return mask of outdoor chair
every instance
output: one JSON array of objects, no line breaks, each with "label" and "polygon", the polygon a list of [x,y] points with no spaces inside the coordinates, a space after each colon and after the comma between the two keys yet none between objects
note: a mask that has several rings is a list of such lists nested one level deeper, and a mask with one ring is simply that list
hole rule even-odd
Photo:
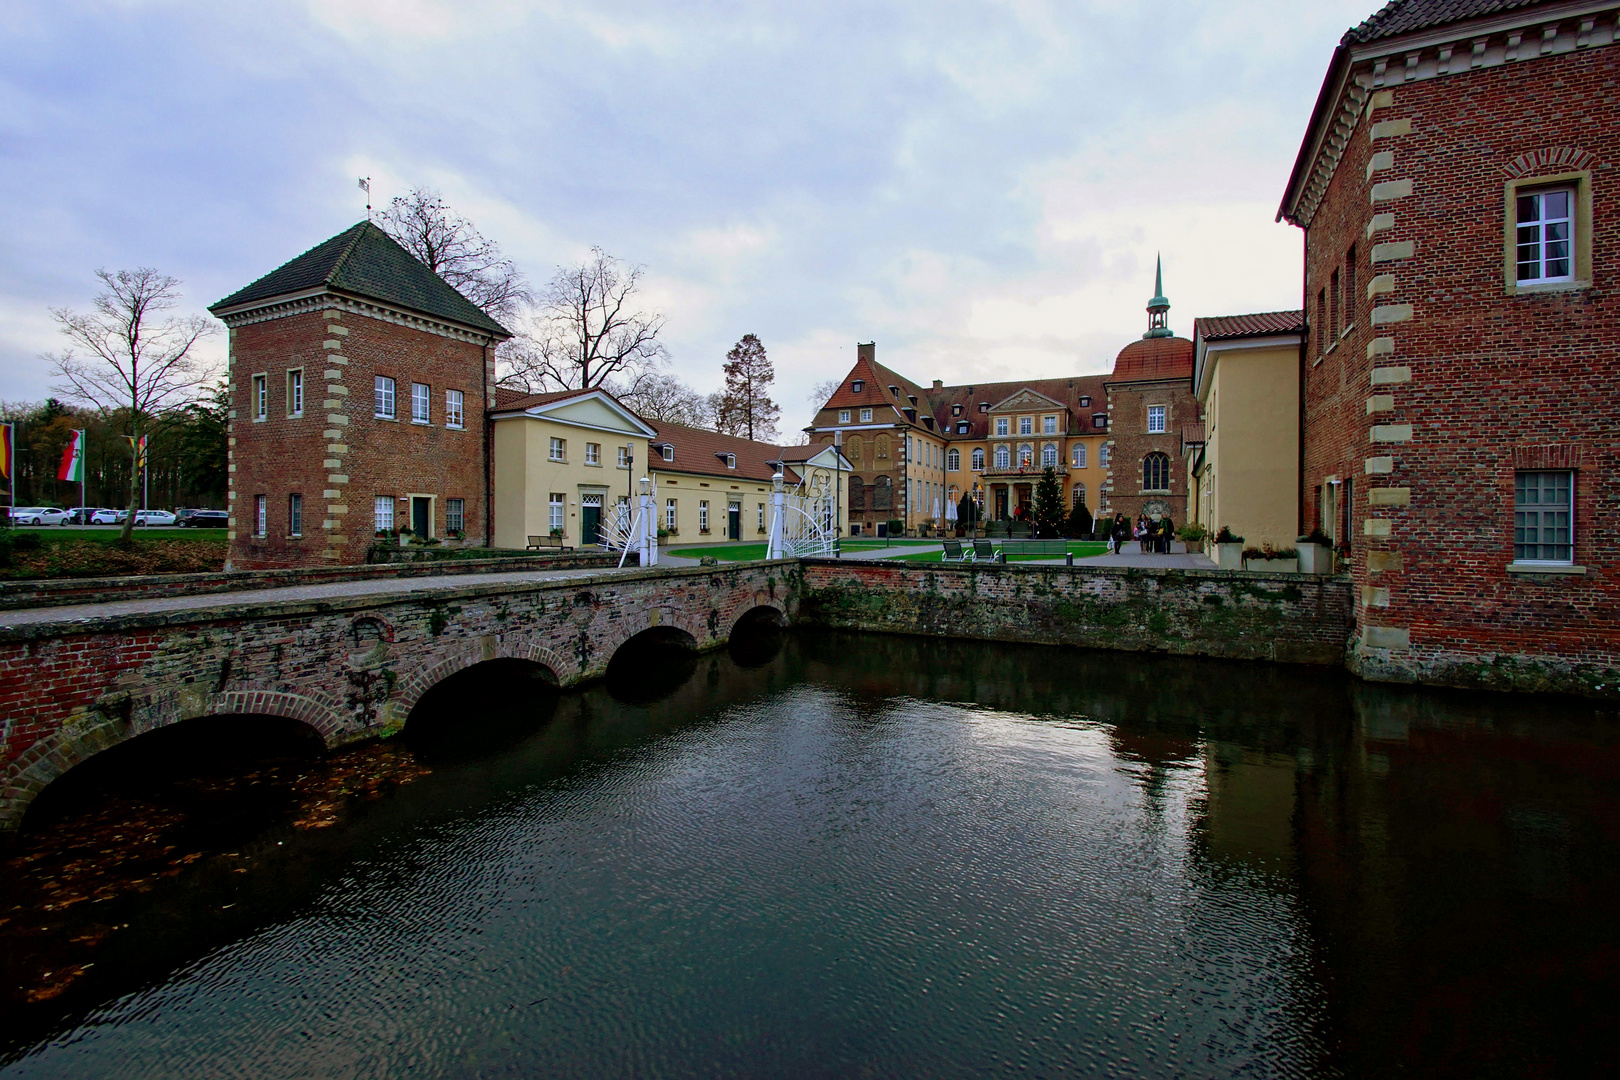
[{"label": "outdoor chair", "polygon": [[989,539],[974,539],[972,543],[973,553],[973,561],[994,561],[996,552],[992,543]]},{"label": "outdoor chair", "polygon": [[946,539],[942,541],[943,548],[942,561],[949,562],[955,562],[970,561],[973,557],[972,550],[965,552],[959,540]]}]

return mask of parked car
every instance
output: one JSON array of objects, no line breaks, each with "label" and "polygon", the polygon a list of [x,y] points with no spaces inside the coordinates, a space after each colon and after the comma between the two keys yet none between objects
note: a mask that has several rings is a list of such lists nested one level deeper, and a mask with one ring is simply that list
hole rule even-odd
[{"label": "parked car", "polygon": [[136,512],[136,526],[173,526],[176,522],[176,518],[173,513],[161,510],[144,510]]},{"label": "parked car", "polygon": [[90,523],[97,525],[114,525],[122,523],[127,512],[111,509],[97,509],[91,516]]},{"label": "parked car", "polygon": [[184,518],[179,520],[179,524],[183,527],[202,528],[223,528],[227,526],[228,520],[228,512],[220,510],[196,509],[188,512]]},{"label": "parked car", "polygon": [[87,507],[80,507],[69,511],[68,520],[63,524],[76,525],[88,525],[93,523],[92,519],[95,514],[103,512],[103,508]]},{"label": "parked car", "polygon": [[12,524],[16,526],[31,525],[59,525],[65,523],[69,513],[59,508],[47,507],[14,507],[11,513]]}]

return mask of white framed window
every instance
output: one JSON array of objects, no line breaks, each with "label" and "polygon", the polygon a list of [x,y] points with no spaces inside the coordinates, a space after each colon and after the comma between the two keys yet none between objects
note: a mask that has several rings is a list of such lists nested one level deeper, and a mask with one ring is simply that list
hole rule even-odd
[{"label": "white framed window", "polygon": [[946,471],[959,471],[961,468],[961,457],[960,450],[955,447],[947,451],[946,458]]},{"label": "white framed window", "polygon": [[709,531],[709,501],[700,499],[698,511],[698,525],[700,533]]},{"label": "white framed window", "polygon": [[995,434],[998,436],[1007,436],[1009,433],[1009,419],[1005,417],[997,417],[995,420]]},{"label": "white framed window", "polygon": [[1516,199],[1516,247],[1517,281],[1523,283],[1571,281],[1574,275],[1572,240],[1576,194],[1572,188],[1551,188],[1519,193]]},{"label": "white framed window", "polygon": [[376,496],[374,500],[374,532],[387,532],[393,529],[395,517],[395,499],[391,496]]},{"label": "white framed window", "polygon": [[1003,444],[995,447],[994,456],[996,470],[1005,470],[1010,468],[1011,460],[1011,452],[1009,447]]},{"label": "white framed window", "polygon": [[549,437],[549,460],[559,462],[566,461],[566,440],[558,437]]},{"label": "white framed window", "polygon": [[446,390],[445,413],[445,424],[446,428],[460,429],[464,427],[465,418],[464,411],[464,393],[459,390]]},{"label": "white framed window", "polygon": [[1034,451],[1032,445],[1028,444],[1019,444],[1017,455],[1018,468],[1030,468],[1034,463]]},{"label": "white framed window", "polygon": [[391,377],[374,376],[374,418],[394,420],[396,416],[395,381]]},{"label": "white framed window", "polygon": [[619,446],[617,449],[617,459],[616,463],[618,468],[629,468],[631,464],[630,456],[631,450],[629,446]]},{"label": "white framed window", "polygon": [[666,501],[666,529],[673,532],[677,529],[678,514],[677,503],[677,499],[671,498]]},{"label": "white framed window", "polygon": [[851,414],[850,410],[840,410],[838,414],[838,423],[850,423]]},{"label": "white framed window", "polygon": [[255,535],[261,537],[267,536],[267,525],[268,499],[267,495],[256,495]]},{"label": "white framed window", "polygon": [[1166,429],[1166,406],[1160,405],[1156,406],[1149,406],[1147,410],[1147,433],[1164,433]]},{"label": "white framed window", "polygon": [[1514,533],[1514,560],[1522,562],[1573,563],[1574,516],[1573,507],[1573,473],[1566,471],[1520,471],[1515,476]]},{"label": "white framed window", "polygon": [[599,466],[601,462],[600,444],[590,442],[585,443],[585,464],[595,466]]},{"label": "white framed window", "polygon": [[757,503],[757,531],[764,532],[766,527],[765,516],[765,503]]},{"label": "white framed window", "polygon": [[1074,484],[1072,491],[1072,506],[1077,507],[1083,507],[1087,505],[1086,498],[1086,490],[1084,484]]},{"label": "white framed window", "polygon": [[1042,433],[1049,435],[1057,433],[1057,417],[1052,415],[1042,417]]},{"label": "white framed window", "polygon": [[1099,449],[1099,467],[1106,468],[1110,466],[1111,450],[1110,445],[1105,443]]},{"label": "white framed window", "polygon": [[983,472],[985,468],[985,452],[983,448],[974,448],[971,453],[971,469],[975,472]]},{"label": "white framed window", "polygon": [[1106,429],[1108,425],[1108,417],[1106,413],[1093,413],[1092,418],[1093,426],[1099,429]]},{"label": "white framed window", "polygon": [[265,375],[256,375],[252,377],[253,415],[255,420],[264,420],[267,416],[267,380]]},{"label": "white framed window", "polygon": [[1020,435],[1029,435],[1033,434],[1033,417],[1028,417],[1018,417],[1018,431]]},{"label": "white framed window", "polygon": [[1076,443],[1071,450],[1071,465],[1075,468],[1087,468],[1087,449],[1085,444],[1081,443]]},{"label": "white framed window", "polygon": [[302,536],[302,494],[294,493],[288,495],[288,536]]},{"label": "white framed window", "polygon": [[728,453],[725,458],[727,469],[736,469],[736,454]]},{"label": "white framed window", "polygon": [[549,511],[549,529],[558,532],[563,531],[565,527],[566,505],[566,496],[562,493],[549,493],[548,507]]},{"label": "white framed window", "polygon": [[965,422],[959,422],[957,425],[957,433],[964,435],[969,433],[970,427],[969,423]]},{"label": "white framed window", "polygon": [[304,407],[303,396],[303,369],[293,369],[288,371],[287,382],[287,393],[288,413],[290,417],[302,417]]},{"label": "white framed window", "polygon": [[446,525],[447,531],[465,531],[465,504],[462,498],[451,498],[446,500]]},{"label": "white framed window", "polygon": [[427,384],[411,383],[411,418],[413,423],[425,424],[430,422],[430,399],[431,389]]},{"label": "white framed window", "polygon": [[672,444],[664,444],[662,447],[662,457],[665,462],[673,462],[675,459],[675,450]]},{"label": "white framed window", "polygon": [[860,418],[860,422],[867,423],[871,422],[873,417],[872,409],[868,408],[861,409],[859,414]]},{"label": "white framed window", "polygon": [[1043,467],[1056,467],[1059,463],[1059,453],[1057,445],[1054,443],[1043,444],[1041,456],[1041,463]]}]

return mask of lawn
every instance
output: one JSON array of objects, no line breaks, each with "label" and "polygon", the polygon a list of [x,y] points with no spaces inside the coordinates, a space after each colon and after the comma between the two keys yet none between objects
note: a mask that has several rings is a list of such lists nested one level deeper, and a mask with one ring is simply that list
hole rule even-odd
[{"label": "lawn", "polygon": [[[1106,542],[1070,541],[1067,550],[1077,558],[1090,557],[1105,554],[1108,546]],[[930,551],[896,557],[901,561],[914,562],[942,562],[943,550]],[[1007,556],[1007,562],[1037,561],[1050,556],[1014,554]]]},{"label": "lawn", "polygon": [[[40,527],[19,527],[16,535],[37,535],[43,543],[60,543],[70,540],[81,540],[102,543],[115,542],[121,535],[121,529],[114,527],[89,528],[44,526]],[[226,539],[226,529],[216,529],[165,527],[137,527],[133,530],[133,538],[138,540],[169,541],[217,540],[222,541]]]},{"label": "lawn", "polygon": [[110,529],[45,527],[5,530],[0,539],[0,579],[12,580],[173,573],[217,572],[223,568],[227,549],[224,529],[137,529],[130,548],[116,546],[120,530]]},{"label": "lawn", "polygon": [[743,561],[762,560],[766,557],[767,545],[763,543],[728,546],[717,545],[692,547],[670,550],[668,554],[682,558],[699,559],[705,556],[712,556],[722,561]]}]

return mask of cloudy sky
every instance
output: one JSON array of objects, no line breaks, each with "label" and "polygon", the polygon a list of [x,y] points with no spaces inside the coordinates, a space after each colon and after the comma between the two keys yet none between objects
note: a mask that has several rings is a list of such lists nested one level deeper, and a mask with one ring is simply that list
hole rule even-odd
[{"label": "cloudy sky", "polygon": [[919,380],[963,381],[1098,372],[1144,327],[1155,253],[1163,253],[1172,327],[1189,335],[1194,316],[1297,307],[1300,234],[1272,220],[1335,41],[1377,0],[1231,0],[1188,4],[1093,0],[729,2],[528,0],[314,0],[310,3],[8,0],[0,9],[0,347],[0,400],[42,399],[50,383],[40,353],[59,347],[48,308],[87,305],[97,269],[152,265],[183,280],[187,305],[198,310],[364,216],[356,177],[370,175],[379,202],[415,186],[434,186],[538,281],[597,246],[647,268],[647,305],[665,314],[674,370],[703,390],[718,387],[722,355],[742,333],[758,333],[775,361],[786,429],[808,420],[807,388],[848,368],[857,340],[876,340],[879,359]]}]

